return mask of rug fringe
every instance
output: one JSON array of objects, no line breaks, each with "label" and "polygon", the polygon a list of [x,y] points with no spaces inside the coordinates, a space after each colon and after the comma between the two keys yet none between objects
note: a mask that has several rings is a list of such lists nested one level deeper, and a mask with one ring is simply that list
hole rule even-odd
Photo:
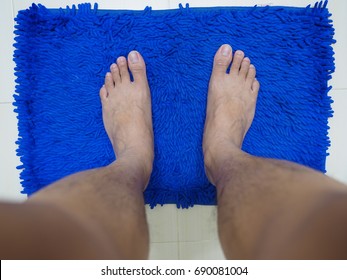
[{"label": "rug fringe", "polygon": [[153,190],[146,190],[144,194],[146,204],[149,204],[152,210],[155,206],[159,205],[163,206],[165,204],[176,204],[177,208],[188,209],[186,208],[192,207],[196,204],[203,205],[217,205],[216,196],[216,190],[209,188],[205,190],[197,189],[186,190],[181,192],[165,190],[160,190],[160,192]]},{"label": "rug fringe", "polygon": [[[317,23],[316,24],[319,28],[320,35],[315,39],[320,41],[315,45],[319,46],[316,50],[321,61],[320,65],[324,66],[319,68],[320,72],[319,71],[320,76],[318,81],[320,82],[320,88],[323,93],[327,96],[321,104],[322,113],[327,115],[324,125],[326,128],[326,137],[322,143],[317,143],[317,145],[321,145],[325,147],[325,156],[329,156],[328,149],[331,145],[330,139],[328,135],[328,131],[330,127],[328,125],[328,119],[333,117],[333,110],[331,106],[333,101],[330,95],[329,97],[329,92],[332,88],[332,86],[328,86],[328,81],[332,78],[332,74],[335,70],[334,55],[332,44],[336,44],[336,40],[334,38],[335,30],[333,27],[333,23],[331,18],[331,14],[327,8],[328,0],[317,2],[312,10],[312,14],[318,17]],[[326,172],[326,169],[323,171]],[[325,161],[324,164],[325,167]]]}]

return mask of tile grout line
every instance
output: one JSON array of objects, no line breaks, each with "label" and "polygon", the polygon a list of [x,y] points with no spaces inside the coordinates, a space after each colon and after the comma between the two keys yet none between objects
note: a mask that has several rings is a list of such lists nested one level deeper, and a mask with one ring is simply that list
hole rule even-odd
[{"label": "tile grout line", "polygon": [[178,242],[175,241],[159,241],[155,242],[150,242],[150,244],[173,244]]},{"label": "tile grout line", "polygon": [[333,88],[335,87],[331,88],[332,89],[328,92],[335,91],[342,91],[347,90],[347,88]]}]

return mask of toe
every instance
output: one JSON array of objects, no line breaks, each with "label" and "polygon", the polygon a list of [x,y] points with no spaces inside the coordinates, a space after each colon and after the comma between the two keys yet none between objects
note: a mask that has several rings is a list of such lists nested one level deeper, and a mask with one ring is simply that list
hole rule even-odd
[{"label": "toe", "polygon": [[146,74],[146,66],[144,60],[138,51],[131,51],[128,56],[129,67],[130,69],[135,83],[139,82],[143,82],[147,81]]},{"label": "toe", "polygon": [[226,74],[226,72],[231,62],[232,58],[232,49],[230,45],[226,44],[223,44],[216,53],[214,59],[213,72],[211,73],[216,74]]},{"label": "toe", "polygon": [[239,50],[235,52],[230,70],[230,74],[238,74],[244,57],[244,53],[241,51]]},{"label": "toe", "polygon": [[259,84],[258,80],[254,79],[253,84],[252,82],[252,87],[251,87],[253,92],[256,94],[258,94],[258,93],[260,86],[260,82]]},{"label": "toe", "polygon": [[250,67],[250,60],[247,56],[246,58],[244,58],[241,64],[241,66],[240,70],[239,75],[245,78],[246,78],[248,72]]},{"label": "toe", "polygon": [[108,95],[105,85],[103,85],[100,90],[99,94],[102,101],[106,100],[108,96]]},{"label": "toe", "polygon": [[254,65],[252,63],[249,67],[249,69],[247,75],[247,79],[246,77],[248,85],[250,86],[252,85],[254,80],[256,76],[256,70]]},{"label": "toe", "polygon": [[119,69],[121,80],[121,82],[130,82],[130,77],[128,67],[127,61],[125,57],[122,56],[117,59],[117,64]]},{"label": "toe", "polygon": [[113,79],[115,84],[119,83],[121,81],[120,78],[120,74],[119,69],[117,65],[118,64],[113,63],[110,67],[110,70],[112,74]]},{"label": "toe", "polygon": [[107,92],[110,92],[114,87],[114,81],[111,73],[109,72],[108,72],[105,77],[105,85]]}]

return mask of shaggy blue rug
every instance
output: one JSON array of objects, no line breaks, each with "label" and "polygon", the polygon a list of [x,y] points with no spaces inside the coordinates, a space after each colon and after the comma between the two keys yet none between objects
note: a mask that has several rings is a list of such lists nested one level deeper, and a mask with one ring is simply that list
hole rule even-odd
[{"label": "shaggy blue rug", "polygon": [[174,203],[179,207],[216,203],[215,189],[206,178],[203,165],[202,142],[208,84],[212,67],[213,56],[220,45],[227,43],[238,49],[243,50],[257,68],[257,77],[261,84],[255,118],[244,142],[243,149],[251,154],[266,157],[291,160],[325,173],[325,161],[329,144],[327,120],[332,116],[331,103],[327,83],[334,69],[332,44],[334,31],[325,2],[306,8],[270,7],[185,8],[181,6],[177,10],[154,11],[147,7],[144,11],[112,11],[100,10],[87,4],[65,9],[51,10],[41,5],[34,5],[26,10],[20,11],[17,17],[15,53],[17,83],[14,103],[19,121],[18,154],[23,162],[20,166],[23,192],[29,195],[57,180],[74,172],[107,165],[116,159],[103,126],[99,90],[110,65],[118,57],[136,49],[142,54],[147,64],[148,79],[151,91],[155,140],[155,157],[153,173],[145,195],[146,202],[153,206],[157,204]]}]

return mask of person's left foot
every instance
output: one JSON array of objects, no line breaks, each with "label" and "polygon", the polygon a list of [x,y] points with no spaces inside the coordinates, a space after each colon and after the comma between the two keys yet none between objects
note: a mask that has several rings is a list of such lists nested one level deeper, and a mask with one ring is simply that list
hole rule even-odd
[{"label": "person's left foot", "polygon": [[[113,63],[110,68],[110,72],[106,73],[105,83],[100,90],[100,96],[102,104],[103,121],[106,131],[113,146],[114,151],[118,159],[122,157],[130,158],[134,160],[138,163],[143,161],[148,177],[151,172],[154,157],[151,101],[150,92],[147,80],[145,63],[141,55],[136,51],[131,51],[128,56],[128,60],[124,57],[118,57],[117,63]],[[134,80],[132,83],[129,73],[129,68]]]}]

